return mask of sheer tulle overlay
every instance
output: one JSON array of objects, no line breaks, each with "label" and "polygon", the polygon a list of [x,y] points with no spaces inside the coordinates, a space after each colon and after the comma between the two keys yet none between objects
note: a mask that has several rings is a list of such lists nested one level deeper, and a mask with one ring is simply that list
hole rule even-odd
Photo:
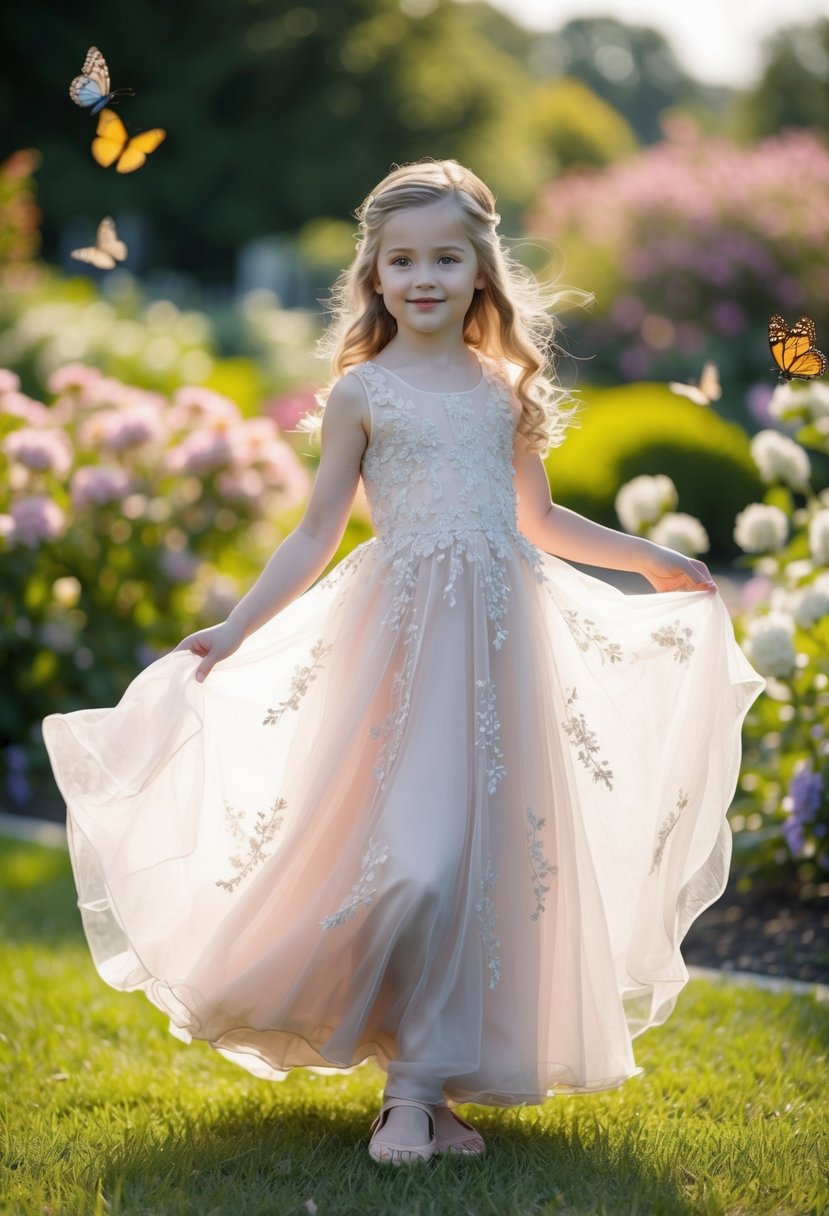
[{"label": "sheer tulle overlay", "polygon": [[43,732],[68,809],[69,840],[86,934],[101,977],[117,989],[143,989],[182,1039],[201,1038],[257,1075],[279,1080],[291,1067],[346,1068],[375,1056],[398,1094],[506,1104],[540,1101],[557,1090],[595,1090],[617,1085],[636,1072],[631,1039],[668,1016],[687,977],[679,945],[692,920],[722,893],[731,851],[725,815],[738,775],[741,721],[763,684],[736,646],[724,604],[710,592],[627,595],[533,548],[517,531],[510,455],[516,417],[508,390],[487,363],[479,387],[461,394],[424,393],[370,362],[357,370],[369,399],[373,430],[362,468],[377,534],[197,684],[194,655],[176,651],[138,675],[117,707],[48,717]]}]

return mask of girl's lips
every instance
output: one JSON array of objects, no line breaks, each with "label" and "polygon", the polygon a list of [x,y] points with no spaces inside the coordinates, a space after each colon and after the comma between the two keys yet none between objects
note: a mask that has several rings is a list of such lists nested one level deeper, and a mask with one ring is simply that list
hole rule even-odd
[{"label": "girl's lips", "polygon": [[413,305],[419,308],[426,309],[435,307],[441,303],[441,300],[428,298],[418,298],[408,301]]}]

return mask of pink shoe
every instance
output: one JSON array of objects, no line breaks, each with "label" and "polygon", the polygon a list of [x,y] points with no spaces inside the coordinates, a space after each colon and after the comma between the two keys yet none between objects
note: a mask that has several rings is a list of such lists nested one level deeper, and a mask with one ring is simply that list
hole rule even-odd
[{"label": "pink shoe", "polygon": [[[435,1123],[432,1106],[418,1101],[403,1098],[391,1097],[383,1102],[380,1112],[371,1125],[372,1134],[368,1147],[368,1151],[373,1160],[385,1164],[400,1165],[429,1160],[437,1152],[437,1143],[435,1135]],[[427,1116],[430,1140],[422,1145],[402,1145],[384,1138],[382,1134],[389,1112],[396,1107],[411,1106],[422,1110]]]},{"label": "pink shoe", "polygon": [[436,1131],[437,1153],[446,1153],[470,1156],[482,1156],[485,1151],[485,1142],[473,1126],[450,1109],[444,1102],[433,1107]]}]

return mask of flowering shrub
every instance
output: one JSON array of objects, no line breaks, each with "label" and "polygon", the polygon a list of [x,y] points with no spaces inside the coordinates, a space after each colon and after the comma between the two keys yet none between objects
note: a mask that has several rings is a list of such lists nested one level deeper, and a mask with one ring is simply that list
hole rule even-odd
[{"label": "flowering shrub", "polygon": [[781,429],[762,430],[751,442],[752,453],[767,488],[763,503],[753,504],[737,520],[735,534],[754,572],[743,592],[745,610],[740,623],[744,649],[756,669],[767,678],[767,691],[750,712],[745,731],[745,762],[740,784],[750,811],[736,822],[750,827],[751,862],[758,867],[796,867],[799,877],[810,886],[829,872],[829,491],[815,492],[813,467],[829,456],[829,387],[817,381],[809,385],[780,385],[769,403],[771,416]]},{"label": "flowering shrub", "polygon": [[708,551],[710,544],[706,530],[697,518],[686,513],[673,512],[678,500],[677,490],[670,478],[661,474],[656,476],[640,475],[620,488],[615,501],[616,511],[623,528],[630,533],[646,536],[657,544],[664,545],[692,558]]},{"label": "flowering shrub", "polygon": [[779,385],[770,402],[770,414],[781,429],[764,429],[751,440],[751,453],[766,487],[762,502],[752,503],[737,515],[733,536],[745,555],[742,562],[753,572],[742,588],[737,627],[746,655],[767,682],[766,693],[750,709],[744,732],[744,764],[732,822],[744,873],[795,873],[807,891],[824,890],[829,866],[829,490],[815,492],[813,467],[829,456],[829,386],[815,382],[807,386]]},{"label": "flowering shrub", "polygon": [[766,325],[771,313],[808,313],[822,322],[829,290],[829,149],[817,133],[792,130],[743,148],[723,138],[701,135],[688,118],[676,118],[667,125],[667,139],[627,160],[593,172],[576,171],[548,184],[527,226],[530,233],[550,241],[563,252],[568,282],[595,292],[597,303],[585,343],[596,356],[590,369],[611,379],[688,378],[710,357],[719,363],[724,383],[748,384],[767,368]]},{"label": "flowering shrub", "polygon": [[16,267],[27,262],[35,253],[39,245],[39,226],[40,213],[35,200],[32,178],[40,159],[38,153],[31,149],[15,151],[0,166],[0,267]]},{"label": "flowering shrub", "polygon": [[[751,503],[735,517],[734,536],[752,573],[741,589],[737,626],[743,649],[756,670],[767,679],[767,691],[750,709],[744,731],[744,763],[732,821],[743,874],[796,873],[806,890],[815,890],[829,871],[829,491],[814,492],[812,463],[829,456],[829,387],[818,382],[806,387],[779,386],[771,399],[770,414],[782,429],[767,429],[752,437],[749,450],[766,487],[762,502]],[[705,551],[704,536],[696,519],[673,513],[679,499],[673,482],[665,476],[639,476],[620,488],[615,502],[622,527],[693,555]]]},{"label": "flowering shrub", "polygon": [[39,719],[52,710],[113,703],[137,669],[193,629],[222,618],[280,537],[287,513],[294,513],[309,489],[309,474],[270,417],[244,418],[230,399],[201,387],[182,387],[170,398],[116,380],[87,365],[71,364],[54,371],[49,382],[52,400],[48,405],[21,392],[16,374],[0,369],[0,677],[5,692],[0,705],[0,744],[5,745],[8,792],[26,788],[20,746],[36,736]]}]

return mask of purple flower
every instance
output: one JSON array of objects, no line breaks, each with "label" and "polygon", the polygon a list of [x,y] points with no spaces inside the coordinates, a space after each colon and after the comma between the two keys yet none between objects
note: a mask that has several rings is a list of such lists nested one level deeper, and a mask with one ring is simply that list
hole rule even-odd
[{"label": "purple flower", "polygon": [[131,489],[131,479],[126,471],[118,467],[98,466],[84,466],[76,471],[72,479],[70,490],[73,505],[79,509],[92,505],[98,505],[122,499]]},{"label": "purple flower", "polygon": [[34,472],[52,472],[59,477],[65,476],[72,464],[72,450],[69,440],[63,431],[25,427],[10,433],[3,442],[3,449],[8,457]]},{"label": "purple flower", "polygon": [[66,524],[65,514],[58,505],[45,495],[33,495],[19,500],[11,505],[11,516],[12,524],[8,537],[11,542],[18,543],[30,548],[36,547],[41,541],[55,540],[63,534]]},{"label": "purple flower", "polygon": [[812,822],[820,809],[824,790],[822,776],[811,769],[808,763],[801,763],[796,769],[789,786],[788,795],[791,800],[791,808],[790,817],[802,824]]},{"label": "purple flower", "polygon": [[29,762],[25,751],[21,746],[12,744],[5,747],[6,775],[6,792],[11,802],[19,806],[24,806],[29,802],[32,796],[32,791],[28,776]]}]

